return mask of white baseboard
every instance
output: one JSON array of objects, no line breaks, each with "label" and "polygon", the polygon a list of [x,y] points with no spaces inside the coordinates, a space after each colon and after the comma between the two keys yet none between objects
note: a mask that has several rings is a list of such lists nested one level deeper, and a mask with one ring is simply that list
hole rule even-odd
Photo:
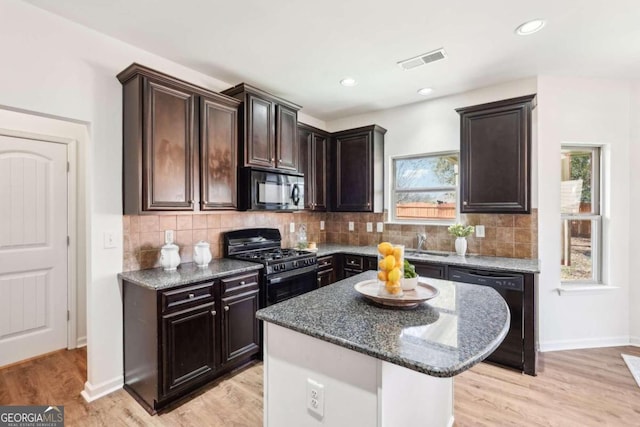
[{"label": "white baseboard", "polygon": [[91,402],[105,396],[122,388],[123,384],[123,375],[118,377],[101,383],[97,385],[94,385],[87,381],[84,389],[81,393],[81,395],[87,402]]},{"label": "white baseboard", "polygon": [[627,346],[630,344],[630,337],[626,336],[621,337],[592,338],[575,340],[565,340],[541,342],[540,347],[541,352],[569,350],[604,347]]},{"label": "white baseboard", "polygon": [[86,336],[81,336],[83,337],[78,337],[76,341],[76,348],[79,348],[84,347],[87,345],[87,341]]},{"label": "white baseboard", "polygon": [[640,337],[635,337],[631,336],[629,340],[630,341],[630,345],[636,346],[640,347]]}]

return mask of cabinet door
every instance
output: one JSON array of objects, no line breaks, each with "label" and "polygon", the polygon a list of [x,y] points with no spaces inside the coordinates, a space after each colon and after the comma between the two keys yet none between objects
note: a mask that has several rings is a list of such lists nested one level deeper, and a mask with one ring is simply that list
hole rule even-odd
[{"label": "cabinet door", "polygon": [[312,178],[312,184],[314,191],[313,210],[324,211],[327,209],[327,205],[326,190],[327,186],[326,182],[327,174],[327,150],[328,138],[323,135],[313,134],[313,168],[314,172]]},{"label": "cabinet door", "polygon": [[201,210],[226,209],[232,209],[236,208],[237,178],[236,168],[237,164],[236,148],[237,144],[237,109],[221,105],[212,100],[201,96],[200,109],[200,155],[201,181],[200,185],[201,201]]},{"label": "cabinet door", "polygon": [[277,119],[276,160],[276,168],[293,171],[298,171],[298,145],[297,122],[297,112],[280,105],[276,105],[277,115]]},{"label": "cabinet door", "polygon": [[445,279],[446,273],[445,275],[446,266],[444,265],[428,263],[429,262],[409,261],[415,266],[416,272],[419,276],[424,277],[434,278],[441,279]]},{"label": "cabinet door", "polygon": [[185,388],[203,379],[212,375],[216,368],[216,362],[214,352],[215,338],[215,319],[214,302],[193,308],[162,316],[162,379],[163,395],[167,395],[177,390]]},{"label": "cabinet door", "polygon": [[272,102],[249,93],[247,96],[247,139],[245,142],[245,160],[246,166],[253,166],[274,167],[275,163],[275,135],[274,106]]},{"label": "cabinet door", "polygon": [[458,110],[461,115],[460,185],[462,213],[530,213],[531,102],[533,95]]},{"label": "cabinet door", "polygon": [[259,292],[258,289],[240,294],[222,298],[222,361],[223,365],[227,365],[243,359],[255,354],[259,351],[259,325],[255,314],[258,308],[258,298]]},{"label": "cabinet door", "polygon": [[298,128],[299,154],[299,172],[304,173],[304,205],[305,209],[313,209],[314,192],[313,161],[313,134],[310,130],[303,128]]},{"label": "cabinet door", "polygon": [[325,270],[322,271],[318,271],[317,276],[318,288],[329,285],[335,282],[335,276],[333,268]]},{"label": "cabinet door", "polygon": [[194,95],[178,88],[145,78],[144,82],[145,130],[143,144],[142,197],[144,210],[150,211],[159,210],[194,210],[193,195],[194,164],[193,159]]},{"label": "cabinet door", "polygon": [[335,175],[336,202],[333,210],[340,211],[365,212],[372,211],[372,180],[371,145],[371,136],[369,132],[336,138],[335,147],[336,152],[335,163],[336,168]]}]

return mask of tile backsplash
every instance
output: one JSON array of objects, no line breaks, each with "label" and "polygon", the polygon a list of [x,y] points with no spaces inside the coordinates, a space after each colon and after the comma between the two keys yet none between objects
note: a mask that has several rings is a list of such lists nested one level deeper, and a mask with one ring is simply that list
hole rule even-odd
[{"label": "tile backsplash", "polygon": [[[309,212],[289,213],[232,211],[207,214],[202,213],[169,215],[123,215],[124,241],[124,271],[158,267],[160,249],[164,243],[164,230],[174,230],[174,241],[179,246],[182,263],[192,261],[193,244],[201,240],[209,241],[213,258],[221,258],[223,254],[223,233],[231,230],[256,227],[273,227],[281,230],[284,247],[296,246],[301,223],[306,226],[308,241],[355,245],[359,246],[376,245],[384,240],[414,248],[417,246],[417,233],[427,233],[427,248],[431,250],[454,251],[454,238],[448,234],[446,226],[392,224],[384,224],[384,232],[376,233],[376,223],[384,222],[386,214],[358,213],[315,213]],[[535,208],[530,215],[501,214],[470,214],[461,216],[461,223],[485,226],[485,238],[472,236],[468,238],[468,254],[521,258],[537,258],[538,215]],[[295,223],[296,232],[290,233],[290,223]],[[320,231],[320,221],[325,221],[325,230]],[[367,231],[367,222],[372,224],[372,232]],[[353,222],[354,230],[349,232],[349,222]]]}]

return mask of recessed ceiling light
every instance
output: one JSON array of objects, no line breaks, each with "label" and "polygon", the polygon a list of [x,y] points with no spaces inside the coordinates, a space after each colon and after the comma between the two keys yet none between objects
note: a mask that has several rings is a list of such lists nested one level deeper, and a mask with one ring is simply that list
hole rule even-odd
[{"label": "recessed ceiling light", "polygon": [[430,88],[426,87],[428,88],[422,88],[417,91],[418,94],[425,96],[429,95],[433,90],[434,89]]},{"label": "recessed ceiling light", "polygon": [[340,84],[347,87],[351,87],[356,85],[357,83],[357,82],[354,78],[348,77],[346,77],[341,80],[340,79]]},{"label": "recessed ceiling light", "polygon": [[534,33],[542,29],[545,25],[547,21],[540,19],[536,19],[524,23],[517,27],[515,31],[517,35],[529,35]]}]

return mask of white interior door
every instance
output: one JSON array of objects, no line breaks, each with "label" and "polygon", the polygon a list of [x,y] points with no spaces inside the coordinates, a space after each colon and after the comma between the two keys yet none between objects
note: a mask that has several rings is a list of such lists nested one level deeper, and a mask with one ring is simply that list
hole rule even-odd
[{"label": "white interior door", "polygon": [[0,366],[12,363],[62,348],[67,347],[67,280],[67,145],[0,135]]}]

